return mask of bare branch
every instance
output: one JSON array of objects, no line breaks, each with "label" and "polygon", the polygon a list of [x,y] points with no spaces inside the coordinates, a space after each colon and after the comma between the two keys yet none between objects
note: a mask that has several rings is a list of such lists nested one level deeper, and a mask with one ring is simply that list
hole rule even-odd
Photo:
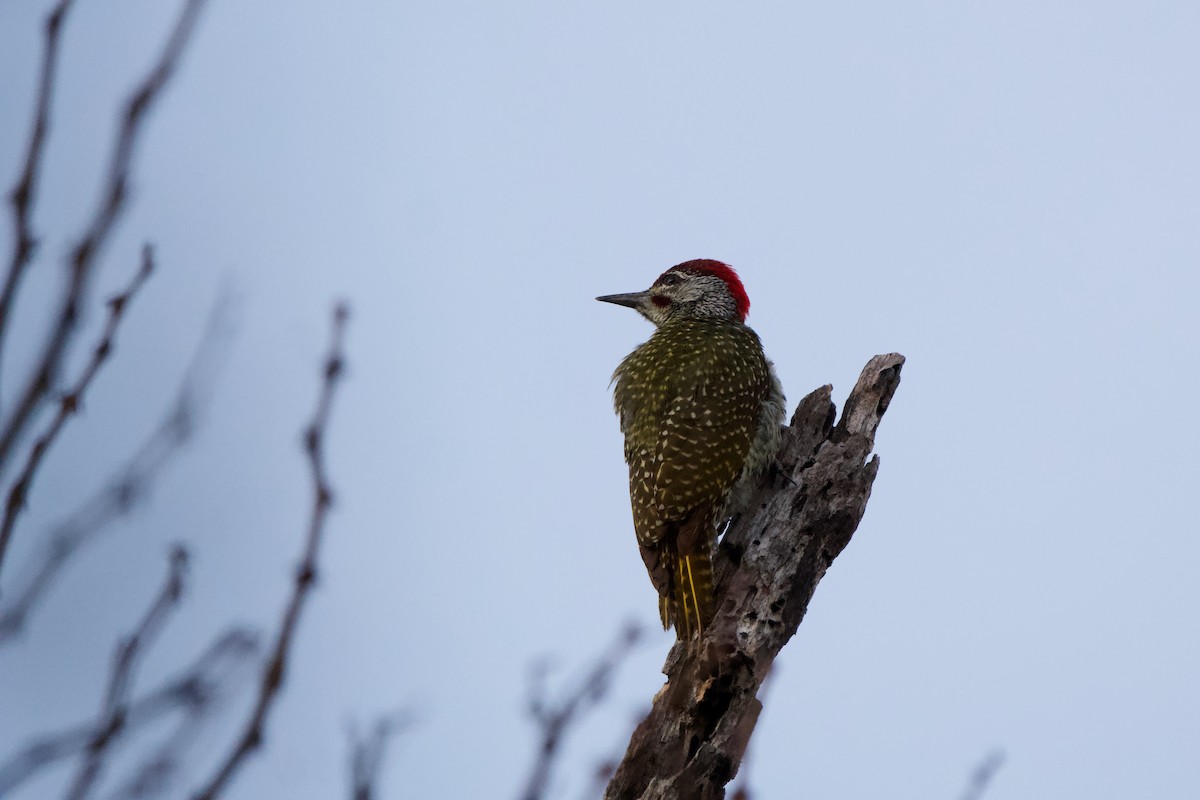
[{"label": "bare branch", "polygon": [[1002,767],[1005,760],[1005,755],[1003,751],[997,749],[990,752],[985,757],[974,769],[967,786],[961,796],[961,800],[981,800],[998,771]]},{"label": "bare branch", "polygon": [[98,776],[110,746],[124,731],[129,696],[137,660],[142,650],[153,642],[170,612],[177,606],[184,591],[188,554],[182,546],[176,545],[171,551],[169,571],[165,582],[152,605],[133,633],[126,639],[118,643],[100,717],[96,725],[97,734],[88,744],[86,755],[65,797],[71,800],[81,800],[87,793]]},{"label": "bare branch", "polygon": [[352,726],[348,733],[350,744],[349,762],[351,781],[351,800],[371,800],[376,796],[375,791],[388,743],[395,735],[409,728],[413,723],[412,715],[404,710],[378,719],[365,737],[360,735],[356,727]]},{"label": "bare branch", "polygon": [[[190,715],[207,714],[228,681],[228,673],[257,653],[258,643],[256,635],[244,629],[233,629],[219,636],[199,658],[182,674],[143,696],[127,703],[123,728],[127,734],[147,727],[167,715],[181,709]],[[0,765],[0,798],[4,796],[26,780],[61,760],[84,753],[103,731],[93,721],[67,730],[37,738]]]},{"label": "bare branch", "polygon": [[777,458],[782,474],[765,476],[748,511],[728,528],[715,559],[717,613],[698,648],[677,642],[663,667],[668,683],[656,696],[650,713],[635,730],[623,760],[604,794],[609,800],[678,798],[682,800],[714,800],[724,797],[726,785],[737,772],[762,706],[756,695],[778,653],[797,630],[819,580],[848,543],[864,513],[879,462],[872,454],[875,433],[897,387],[904,357],[894,354],[874,357],[864,369],[836,426],[830,386],[823,387],[803,399],[786,430]]},{"label": "bare branch", "polygon": [[36,202],[45,141],[49,128],[50,108],[54,92],[61,27],[75,0],[60,0],[45,19],[42,57],[31,131],[21,173],[9,196],[13,217],[13,249],[3,287],[0,291],[0,356],[2,356],[12,305],[20,282],[37,248],[37,240],[32,228],[31,217]]},{"label": "bare branch", "polygon": [[156,64],[130,97],[122,114],[99,205],[84,235],[72,251],[69,266],[69,278],[57,316],[36,366],[0,434],[0,466],[8,463],[13,449],[31,421],[33,415],[44,403],[56,382],[67,348],[74,335],[80,309],[85,304],[96,260],[108,238],[127,198],[131,163],[146,117],[176,69],[205,0],[185,0],[182,10]]},{"label": "bare branch", "polygon": [[546,796],[552,769],[559,756],[563,740],[571,728],[581,722],[582,718],[606,696],[617,668],[640,640],[643,631],[631,623],[626,625],[619,635],[579,684],[556,703],[551,703],[546,696],[544,663],[535,665],[531,673],[529,712],[540,730],[539,746],[533,767],[525,788],[519,795],[522,800],[539,800]]},{"label": "bare branch", "polygon": [[0,646],[23,629],[29,614],[53,584],[63,568],[75,554],[114,521],[129,514],[147,498],[156,478],[194,433],[215,383],[216,371],[225,362],[225,352],[231,338],[229,300],[222,298],[215,304],[204,333],[171,407],[157,427],[117,475],[100,491],[54,528],[25,586],[7,606],[0,607]]},{"label": "bare branch", "polygon": [[90,360],[72,386],[60,400],[55,417],[31,447],[24,467],[10,488],[0,527],[0,574],[17,517],[25,506],[31,484],[46,454],[57,438],[68,419],[80,409],[84,396],[102,365],[106,362],[113,349],[115,334],[127,308],[155,268],[151,246],[144,245],[141,267],[125,290],[108,301],[108,319]]},{"label": "bare branch", "polygon": [[318,566],[317,558],[327,515],[333,499],[325,468],[324,444],[335,388],[344,371],[343,341],[349,308],[339,303],[334,309],[331,343],[322,371],[322,382],[314,417],[304,434],[304,448],[308,458],[312,482],[313,502],[303,555],[295,573],[293,591],[282,616],[271,655],[263,667],[257,700],[243,731],[225,759],[220,762],[208,783],[193,796],[195,800],[213,800],[224,790],[248,757],[262,745],[266,721],[284,681],[290,651],[302,609],[315,584]]}]

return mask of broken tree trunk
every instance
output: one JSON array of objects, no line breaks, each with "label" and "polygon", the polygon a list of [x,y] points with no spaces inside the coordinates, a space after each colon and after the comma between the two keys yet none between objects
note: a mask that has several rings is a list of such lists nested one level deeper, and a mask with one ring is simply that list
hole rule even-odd
[{"label": "broken tree trunk", "polygon": [[655,698],[650,713],[636,728],[626,753],[607,788],[605,800],[719,800],[738,769],[762,707],[756,696],[778,653],[797,630],[818,582],[850,539],[863,515],[880,460],[871,456],[876,430],[899,383],[903,355],[889,354],[871,358],[847,400],[840,421],[834,424],[836,413],[828,384],[806,396],[799,404],[785,433],[777,459],[780,471],[765,476],[746,512],[731,525],[721,542],[715,562],[717,612],[698,649],[679,642],[669,654],[663,669],[668,681]]}]

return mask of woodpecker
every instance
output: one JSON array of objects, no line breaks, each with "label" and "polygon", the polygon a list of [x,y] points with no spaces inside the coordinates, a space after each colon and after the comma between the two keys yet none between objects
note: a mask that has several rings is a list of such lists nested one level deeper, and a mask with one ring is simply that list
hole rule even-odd
[{"label": "woodpecker", "polygon": [[647,291],[601,296],[597,300],[633,308],[657,327],[652,336],[622,361],[613,374],[614,403],[624,438],[634,525],[640,552],[659,598],[659,612],[665,630],[674,626],[678,640],[699,639],[714,614],[712,558],[719,527],[736,511],[737,500],[773,460],[778,448],[784,416],[784,396],[772,363],[765,356],[758,335],[744,323],[751,303],[734,269],[718,260],[689,260],[666,270]]}]

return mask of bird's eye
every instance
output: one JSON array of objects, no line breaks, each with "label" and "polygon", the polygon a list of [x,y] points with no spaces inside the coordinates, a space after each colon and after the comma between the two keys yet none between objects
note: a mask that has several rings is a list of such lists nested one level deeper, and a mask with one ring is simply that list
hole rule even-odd
[{"label": "bird's eye", "polygon": [[661,278],[659,284],[665,286],[672,286],[678,284],[680,281],[680,277],[673,273],[669,273]]}]

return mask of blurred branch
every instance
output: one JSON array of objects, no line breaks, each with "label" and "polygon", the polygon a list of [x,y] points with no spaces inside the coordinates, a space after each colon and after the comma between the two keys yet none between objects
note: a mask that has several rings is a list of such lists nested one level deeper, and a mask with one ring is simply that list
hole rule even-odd
[{"label": "blurred branch", "polygon": [[194,796],[194,800],[212,800],[224,790],[248,757],[262,745],[267,717],[277,698],[285,677],[288,658],[302,609],[313,588],[317,574],[317,558],[327,515],[332,502],[332,493],[325,468],[324,445],[335,387],[344,373],[344,333],[349,309],[339,302],[334,311],[330,347],[321,372],[323,377],[314,418],[303,435],[312,480],[313,502],[303,555],[295,574],[293,591],[282,616],[271,654],[262,671],[257,700],[244,729],[226,758],[219,763],[212,778]]},{"label": "blurred branch", "polygon": [[412,715],[403,711],[379,718],[365,737],[361,736],[354,726],[347,732],[350,740],[350,756],[349,761],[351,780],[351,800],[371,800],[376,796],[375,791],[385,752],[389,740],[412,725]]},{"label": "blurred branch", "polygon": [[[226,673],[211,682],[212,689],[206,697],[204,703],[185,705],[175,727],[132,772],[129,778],[108,795],[109,800],[146,800],[163,795],[181,770],[189,747],[199,740],[202,726],[216,722],[218,706],[229,698],[234,687],[242,685],[241,673],[244,668],[247,678],[251,673],[251,662],[258,651],[258,640],[255,634],[244,642],[249,645],[244,657],[226,664]],[[236,636],[240,633],[235,630],[226,636]]]},{"label": "blurred branch", "polygon": [[49,126],[50,109],[58,64],[59,41],[62,24],[73,4],[73,0],[60,0],[45,19],[42,57],[31,131],[21,173],[9,196],[13,217],[13,250],[0,294],[0,356],[2,356],[13,301],[19,284],[36,250],[37,242],[30,218],[36,202],[45,141]]},{"label": "blurred branch", "polygon": [[0,433],[0,466],[8,464],[12,451],[38,409],[52,391],[68,346],[74,335],[80,309],[85,303],[97,256],[102,250],[127,199],[130,167],[147,114],[175,72],[185,47],[190,39],[205,0],[186,0],[157,62],[130,97],[122,114],[99,205],[85,233],[71,253],[69,275],[55,323],[49,334],[35,368]]},{"label": "blurred branch", "polygon": [[201,727],[211,719],[212,714],[185,713],[174,730],[153,751],[151,755],[143,760],[127,779],[108,795],[109,800],[146,800],[165,794],[182,769],[186,748],[199,738]]},{"label": "blurred branch", "polygon": [[967,786],[961,796],[961,800],[981,800],[998,770],[1002,767],[1005,760],[1005,753],[998,749],[992,751],[976,766],[971,775]]},{"label": "blurred branch", "polygon": [[149,277],[154,267],[152,248],[146,244],[143,249],[141,267],[125,290],[108,301],[108,317],[105,327],[88,363],[73,385],[59,401],[57,414],[31,448],[24,467],[10,488],[0,528],[0,574],[2,574],[4,560],[11,535],[18,515],[24,509],[31,483],[47,452],[54,443],[69,417],[80,409],[83,397],[101,367],[111,354],[117,329],[129,304]]},{"label": "blurred branch", "polygon": [[0,646],[23,629],[29,614],[53,584],[63,568],[80,548],[116,519],[126,516],[147,498],[155,480],[169,461],[193,435],[214,383],[216,369],[224,363],[224,351],[230,339],[229,301],[222,298],[215,304],[198,348],[189,365],[174,402],[157,427],[119,473],[102,489],[54,529],[25,587],[10,604],[0,607]]},{"label": "blurred branch", "polygon": [[[608,755],[594,762],[587,784],[579,795],[580,800],[594,800],[603,796],[606,787],[613,777],[619,764],[627,743],[627,733],[625,738],[611,748]],[[637,725],[644,715],[644,711],[633,716],[629,724],[631,728]]]},{"label": "blurred branch", "polygon": [[178,604],[184,591],[188,554],[184,547],[177,545],[171,551],[169,570],[166,580],[154,602],[132,634],[117,645],[100,718],[96,725],[97,734],[88,744],[86,755],[65,797],[71,800],[81,800],[87,793],[99,774],[110,745],[123,733],[130,691],[137,660],[142,650],[150,646],[165,622],[167,616]]},{"label": "blurred branch", "polygon": [[170,787],[172,781],[181,770],[185,748],[199,737],[201,727],[210,715],[188,714],[184,715],[170,735],[153,750],[153,754],[143,760],[127,779],[108,795],[109,800],[145,800],[163,795]]},{"label": "blurred branch", "polygon": [[[182,709],[189,717],[207,714],[227,680],[227,672],[255,654],[258,646],[257,636],[243,629],[233,629],[221,635],[184,673],[158,688],[127,704],[122,727],[126,734],[146,727],[170,713]],[[33,775],[61,760],[83,753],[103,732],[102,727],[91,722],[36,739],[0,765],[0,798]]]},{"label": "blurred branch", "polygon": [[820,579],[849,542],[864,513],[880,460],[873,454],[875,433],[899,384],[904,358],[897,353],[872,357],[849,396],[838,424],[828,385],[803,398],[785,431],[777,457],[778,472],[765,474],[746,513],[731,524],[714,559],[717,613],[698,646],[677,642],[663,667],[668,682],[655,698],[649,715],[637,726],[624,757],[606,791],[608,800],[682,798],[686,800],[718,800],[739,768],[762,707],[757,694],[781,648],[794,636]]},{"label": "blurred branch", "polygon": [[593,800],[597,797],[601,797],[606,786],[612,778],[619,763],[618,757],[604,759],[594,766],[587,788],[578,796],[583,800]]},{"label": "blurred branch", "polygon": [[545,685],[546,669],[544,663],[536,664],[531,671],[531,683],[529,701],[529,713],[540,730],[540,740],[534,764],[525,789],[520,793],[521,800],[538,800],[545,797],[552,769],[559,756],[563,740],[570,729],[581,722],[586,713],[602,701],[609,690],[613,676],[620,665],[641,638],[641,630],[631,623],[626,625],[617,638],[597,661],[579,684],[556,703],[551,704],[547,698],[548,692]]}]

